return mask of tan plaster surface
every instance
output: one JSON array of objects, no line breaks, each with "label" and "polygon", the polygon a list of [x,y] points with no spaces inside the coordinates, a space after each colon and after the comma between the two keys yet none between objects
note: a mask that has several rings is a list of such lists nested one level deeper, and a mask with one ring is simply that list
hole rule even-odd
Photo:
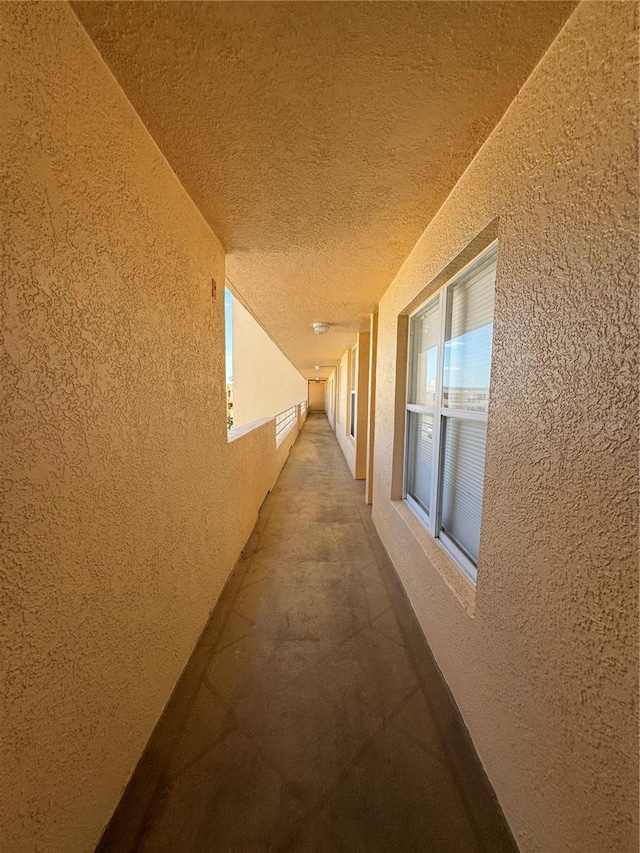
[{"label": "tan plaster surface", "polygon": [[286,358],[247,310],[235,299],[232,308],[233,342],[233,402],[234,428],[266,416],[273,416],[307,399],[307,382]]},{"label": "tan plaster surface", "polygon": [[0,850],[7,853],[71,853],[92,850],[111,814],[240,551],[298,431],[294,429],[276,452],[273,420],[228,445],[225,402],[223,300],[211,301],[211,278],[224,282],[224,250],[173,174],[66,4],[2,3],[1,20],[2,210],[2,506],[0,628]]},{"label": "tan plaster surface", "polygon": [[[380,303],[376,408],[374,521],[404,584],[442,672],[452,690],[519,845],[526,853],[636,853],[638,841],[638,643],[637,480],[638,88],[636,4],[627,3],[585,3],[580,6],[416,246]],[[450,561],[433,542],[423,545],[390,499],[392,484],[396,338],[399,314],[426,299],[430,282],[497,217],[499,248],[483,521],[475,610],[462,591],[456,596],[439,566]]]},{"label": "tan plaster surface", "polygon": [[367,425],[369,410],[369,358],[371,342],[369,331],[358,333],[358,356],[356,382],[356,436],[355,475],[357,479],[365,479],[366,475],[367,455]]},{"label": "tan plaster surface", "polygon": [[354,477],[356,476],[356,460],[355,443],[349,432],[350,389],[349,384],[349,369],[351,354],[351,350],[347,350],[343,355],[337,370],[338,374],[337,381],[338,383],[336,397],[337,415],[335,427],[335,433],[350,470]]},{"label": "tan plaster surface", "polygon": [[[523,851],[558,853],[635,851],[637,843],[637,543],[630,494],[636,487],[635,285],[637,270],[637,68],[632,4],[584,3],[420,241],[380,305],[374,516]],[[271,423],[226,444],[222,304],[211,303],[209,279],[223,275],[223,250],[188,198],[66,7],[58,4],[2,4],[2,142],[8,167],[2,209],[10,215],[4,254],[3,451],[2,657],[4,696],[0,766],[3,850],[90,850],[121,792],[289,447],[274,455]],[[497,216],[500,247],[483,540],[473,620],[434,567],[444,558],[437,548],[422,548],[390,501],[396,317]],[[342,183],[333,208],[322,156],[317,187],[309,157],[290,167],[284,142],[251,184],[249,236],[278,216],[272,181],[295,178],[306,205],[283,223],[282,251],[251,250],[230,241],[234,262],[260,272],[274,294],[281,281],[292,312],[306,323],[317,290],[345,321],[345,337],[312,338],[311,364],[354,342],[362,304],[370,305],[407,250],[378,254],[380,217],[394,205],[395,179],[376,207],[374,188]],[[360,135],[353,148],[329,125],[327,163],[354,176],[363,153],[370,169],[380,165]],[[330,211],[350,239],[370,221],[367,253],[356,245],[351,268],[322,230]],[[219,122],[237,107],[214,86],[206,103]],[[126,53],[135,38],[163,57],[153,28],[111,46]],[[413,218],[394,213],[382,232],[405,234],[408,248]],[[413,164],[409,112],[394,150]],[[420,229],[440,202],[418,199]],[[418,174],[402,183],[402,197],[429,183]],[[329,69],[314,92],[340,93]],[[451,151],[436,162],[451,164],[451,183],[461,166]],[[143,10],[125,3],[117,13],[132,21]],[[220,53],[242,71],[242,49]],[[204,200],[225,197],[199,178]],[[356,274],[373,257],[360,298]],[[249,146],[237,149],[240,163],[258,162]],[[188,76],[165,89],[176,103]],[[293,278],[305,259],[317,278]],[[155,84],[151,71],[138,75],[142,90]],[[275,27],[281,7],[263,4]],[[194,111],[182,123],[196,140]],[[281,89],[260,90],[269,106]],[[359,207],[339,204],[353,192]],[[275,316],[270,296],[261,313]],[[286,100],[275,119],[290,115]]]},{"label": "tan plaster surface", "polygon": [[[213,3],[97,2],[73,3],[74,9],[166,157],[227,250],[227,272],[234,287],[292,362],[309,378],[316,377],[315,364],[336,365],[344,349],[355,344],[357,331],[368,331],[368,317],[422,231],[531,72],[575,4],[561,2],[477,2],[376,3],[346,2],[292,3],[248,2]],[[335,324],[327,336],[315,336],[310,327],[315,320]]]}]

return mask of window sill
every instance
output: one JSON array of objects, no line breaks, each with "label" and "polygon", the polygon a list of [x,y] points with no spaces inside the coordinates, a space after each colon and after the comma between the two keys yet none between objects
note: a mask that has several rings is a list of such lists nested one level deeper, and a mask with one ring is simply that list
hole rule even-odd
[{"label": "window sill", "polygon": [[475,617],[476,587],[467,577],[463,570],[459,568],[441,544],[426,529],[404,500],[393,500],[391,504],[414,538],[428,561],[436,570],[446,585],[456,597],[467,614],[471,618]]}]

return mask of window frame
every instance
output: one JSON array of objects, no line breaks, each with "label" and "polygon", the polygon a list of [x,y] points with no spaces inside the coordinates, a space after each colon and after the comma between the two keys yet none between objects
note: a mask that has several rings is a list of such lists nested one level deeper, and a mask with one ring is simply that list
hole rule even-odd
[{"label": "window frame", "polygon": [[[472,584],[477,583],[477,565],[441,528],[443,477],[441,473],[443,469],[445,421],[449,419],[482,422],[488,428],[488,401],[486,412],[450,408],[443,405],[445,347],[449,317],[448,312],[453,288],[479,268],[494,254],[497,266],[499,240],[495,239],[457,272],[440,288],[409,314],[405,400],[405,430],[402,498],[435,540],[440,543],[444,550]],[[436,367],[436,384],[433,406],[409,403],[417,365],[414,357],[413,318],[438,302],[439,322],[438,349]],[[433,419],[433,469],[428,512],[407,492],[410,460],[410,413],[429,416]],[[493,337],[492,333],[491,362],[493,358]]]}]

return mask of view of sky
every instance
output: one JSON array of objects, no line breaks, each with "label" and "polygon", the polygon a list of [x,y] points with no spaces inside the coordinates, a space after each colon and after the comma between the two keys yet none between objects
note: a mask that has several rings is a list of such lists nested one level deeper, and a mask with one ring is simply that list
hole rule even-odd
[{"label": "view of sky", "polygon": [[445,343],[444,362],[444,387],[472,389],[489,389],[493,324],[488,324],[457,336],[456,338]]}]

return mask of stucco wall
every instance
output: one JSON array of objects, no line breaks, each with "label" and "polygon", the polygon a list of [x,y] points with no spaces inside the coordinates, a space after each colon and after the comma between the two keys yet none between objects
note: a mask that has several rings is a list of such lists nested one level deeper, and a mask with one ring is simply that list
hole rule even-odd
[{"label": "stucco wall", "polygon": [[[638,849],[637,678],[637,547],[634,491],[637,485],[637,205],[637,66],[634,4],[601,2],[580,5],[419,242],[380,303],[376,407],[374,518],[441,668],[453,692],[521,849],[527,853],[629,853]],[[391,502],[397,316],[429,294],[429,283],[496,217],[499,248],[483,523],[475,607],[463,605],[445,578],[447,559],[432,541],[421,545],[400,502]]]},{"label": "stucco wall", "polygon": [[233,333],[233,368],[234,426],[239,426],[280,412],[307,399],[307,381],[273,342],[243,305],[234,298],[232,311]]},{"label": "stucco wall", "polygon": [[349,377],[349,362],[351,355],[351,349],[345,351],[337,368],[339,374],[337,398],[336,402],[338,415],[335,427],[335,433],[350,470],[355,478],[355,443],[349,432],[349,412],[350,400]]},{"label": "stucco wall", "polygon": [[355,440],[356,444],[355,465],[355,479],[365,479],[367,460],[367,426],[369,411],[369,368],[370,336],[368,332],[358,334],[356,389],[356,431]]},{"label": "stucco wall", "polygon": [[334,368],[330,373],[326,385],[326,410],[327,417],[332,428],[335,430],[336,426],[336,392],[337,372]]},{"label": "stucco wall", "polygon": [[366,476],[365,495],[366,503],[372,504],[373,492],[373,474],[374,452],[375,420],[376,376],[378,314],[370,314],[370,321],[369,338],[370,342],[369,351],[368,378],[368,407],[366,423],[367,437],[365,478]]},{"label": "stucco wall", "polygon": [[[223,309],[224,256],[220,245],[172,173],[66,4],[0,3],[2,30],[2,146],[7,178],[2,183],[4,348],[2,354],[2,557],[0,575],[2,709],[0,719],[0,850],[74,853],[92,850],[111,814],[253,524],[266,490],[271,487],[298,431],[296,427],[276,452],[273,421],[228,444],[226,428]],[[211,277],[218,281],[218,301],[211,299]]]},{"label": "stucco wall", "polygon": [[[357,350],[349,349],[343,353],[340,364],[337,369],[340,373],[340,381],[338,407],[340,417],[338,424],[334,427],[340,446],[355,479],[365,479],[367,466],[367,434],[369,411],[369,370],[370,334],[366,332],[357,334]],[[349,429],[350,421],[351,399],[349,381],[351,359],[356,359],[355,371],[356,391],[356,422],[355,439],[351,437]]]}]

